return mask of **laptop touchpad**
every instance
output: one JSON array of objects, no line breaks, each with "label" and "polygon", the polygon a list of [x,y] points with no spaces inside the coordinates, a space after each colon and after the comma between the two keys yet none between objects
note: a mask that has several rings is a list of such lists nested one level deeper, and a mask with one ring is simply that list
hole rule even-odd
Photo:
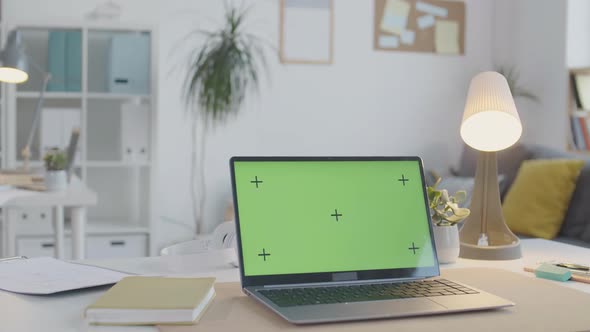
[{"label": "laptop touchpad", "polygon": [[382,317],[393,317],[406,316],[414,314],[433,313],[439,312],[445,309],[442,305],[435,303],[424,298],[416,298],[412,299],[406,299],[382,301],[345,303],[321,305],[281,308],[286,315],[294,318],[305,317],[306,320],[310,320],[321,319],[319,320],[344,318],[351,319],[362,319]]}]

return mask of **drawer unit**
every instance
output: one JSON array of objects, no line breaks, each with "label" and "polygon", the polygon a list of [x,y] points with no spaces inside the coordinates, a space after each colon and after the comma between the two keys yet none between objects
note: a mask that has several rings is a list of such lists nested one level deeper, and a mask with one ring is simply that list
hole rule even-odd
[{"label": "drawer unit", "polygon": [[26,223],[32,223],[47,222],[51,228],[52,214],[52,209],[44,207],[45,208],[13,208],[16,213],[17,223],[25,222]]},{"label": "drawer unit", "polygon": [[[53,237],[18,237],[16,242],[17,248],[16,252],[18,256],[35,257],[48,256],[53,257],[55,251],[54,247],[55,245],[55,241]],[[67,237],[65,239],[65,245],[64,249],[65,259],[72,259],[72,243],[71,238]]]},{"label": "drawer unit", "polygon": [[87,249],[86,258],[89,259],[116,258],[125,257],[140,257],[148,255],[148,241],[147,234],[130,234],[126,235],[91,235],[87,237]]}]

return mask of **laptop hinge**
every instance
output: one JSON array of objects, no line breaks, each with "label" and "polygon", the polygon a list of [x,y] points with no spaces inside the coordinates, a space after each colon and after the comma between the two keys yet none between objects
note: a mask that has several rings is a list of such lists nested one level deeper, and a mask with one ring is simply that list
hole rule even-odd
[{"label": "laptop hinge", "polygon": [[357,280],[347,281],[334,281],[311,283],[283,284],[275,285],[264,285],[263,288],[284,288],[301,287],[336,286],[340,286],[360,284],[388,283],[400,283],[412,281],[418,281],[428,279],[432,277],[420,277],[418,278],[407,278],[385,279]]}]

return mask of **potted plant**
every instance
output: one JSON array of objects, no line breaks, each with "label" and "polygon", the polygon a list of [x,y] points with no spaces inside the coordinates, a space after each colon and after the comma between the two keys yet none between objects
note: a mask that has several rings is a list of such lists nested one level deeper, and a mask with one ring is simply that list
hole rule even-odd
[{"label": "potted plant", "polygon": [[67,187],[67,175],[65,170],[67,163],[67,157],[66,152],[57,148],[53,148],[46,153],[43,159],[45,164],[46,169],[45,178],[45,185],[48,191],[54,191],[65,190]]},{"label": "potted plant", "polygon": [[206,138],[210,130],[238,113],[248,93],[258,90],[259,78],[266,70],[266,63],[263,40],[244,30],[244,25],[247,20],[248,14],[248,9],[239,9],[226,2],[226,8],[223,26],[213,31],[198,30],[190,35],[205,38],[198,43],[195,50],[190,56],[187,72],[185,78],[183,90],[183,97],[192,120],[191,131],[191,198],[193,205],[193,213],[195,220],[195,233],[200,234],[203,224],[203,213],[206,199],[205,176]]},{"label": "potted plant", "polygon": [[435,224],[433,228],[437,253],[438,257],[440,263],[452,263],[456,261],[459,255],[460,246],[458,229],[457,224],[469,216],[470,212],[469,208],[462,208],[458,205],[466,199],[466,192],[462,189],[451,196],[446,189],[438,189],[441,179],[440,176],[434,185],[427,188],[432,221]]}]

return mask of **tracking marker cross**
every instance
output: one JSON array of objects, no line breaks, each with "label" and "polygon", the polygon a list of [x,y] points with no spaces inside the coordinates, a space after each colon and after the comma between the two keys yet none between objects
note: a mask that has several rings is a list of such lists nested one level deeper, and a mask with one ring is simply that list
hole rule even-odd
[{"label": "tracking marker cross", "polygon": [[405,186],[407,181],[411,181],[409,179],[405,178],[403,174],[402,175],[401,179],[398,179],[398,181],[402,182],[403,186]]},{"label": "tracking marker cross", "polygon": [[255,176],[255,180],[250,181],[250,182],[255,184],[257,189],[258,187],[259,189],[259,184],[263,183],[263,181],[262,180],[258,180],[257,176]]},{"label": "tracking marker cross", "polygon": [[257,255],[263,257],[264,261],[266,261],[266,257],[271,255],[271,254],[266,252],[264,248],[263,247],[262,253],[261,253]]},{"label": "tracking marker cross", "polygon": [[339,217],[343,216],[342,214],[338,213],[338,211],[339,210],[335,209],[335,213],[330,215],[333,217],[335,217],[337,222],[339,221]]},{"label": "tracking marker cross", "polygon": [[416,254],[416,250],[421,249],[418,247],[416,247],[414,242],[412,242],[412,247],[409,247],[408,250],[412,250],[414,255]]}]

